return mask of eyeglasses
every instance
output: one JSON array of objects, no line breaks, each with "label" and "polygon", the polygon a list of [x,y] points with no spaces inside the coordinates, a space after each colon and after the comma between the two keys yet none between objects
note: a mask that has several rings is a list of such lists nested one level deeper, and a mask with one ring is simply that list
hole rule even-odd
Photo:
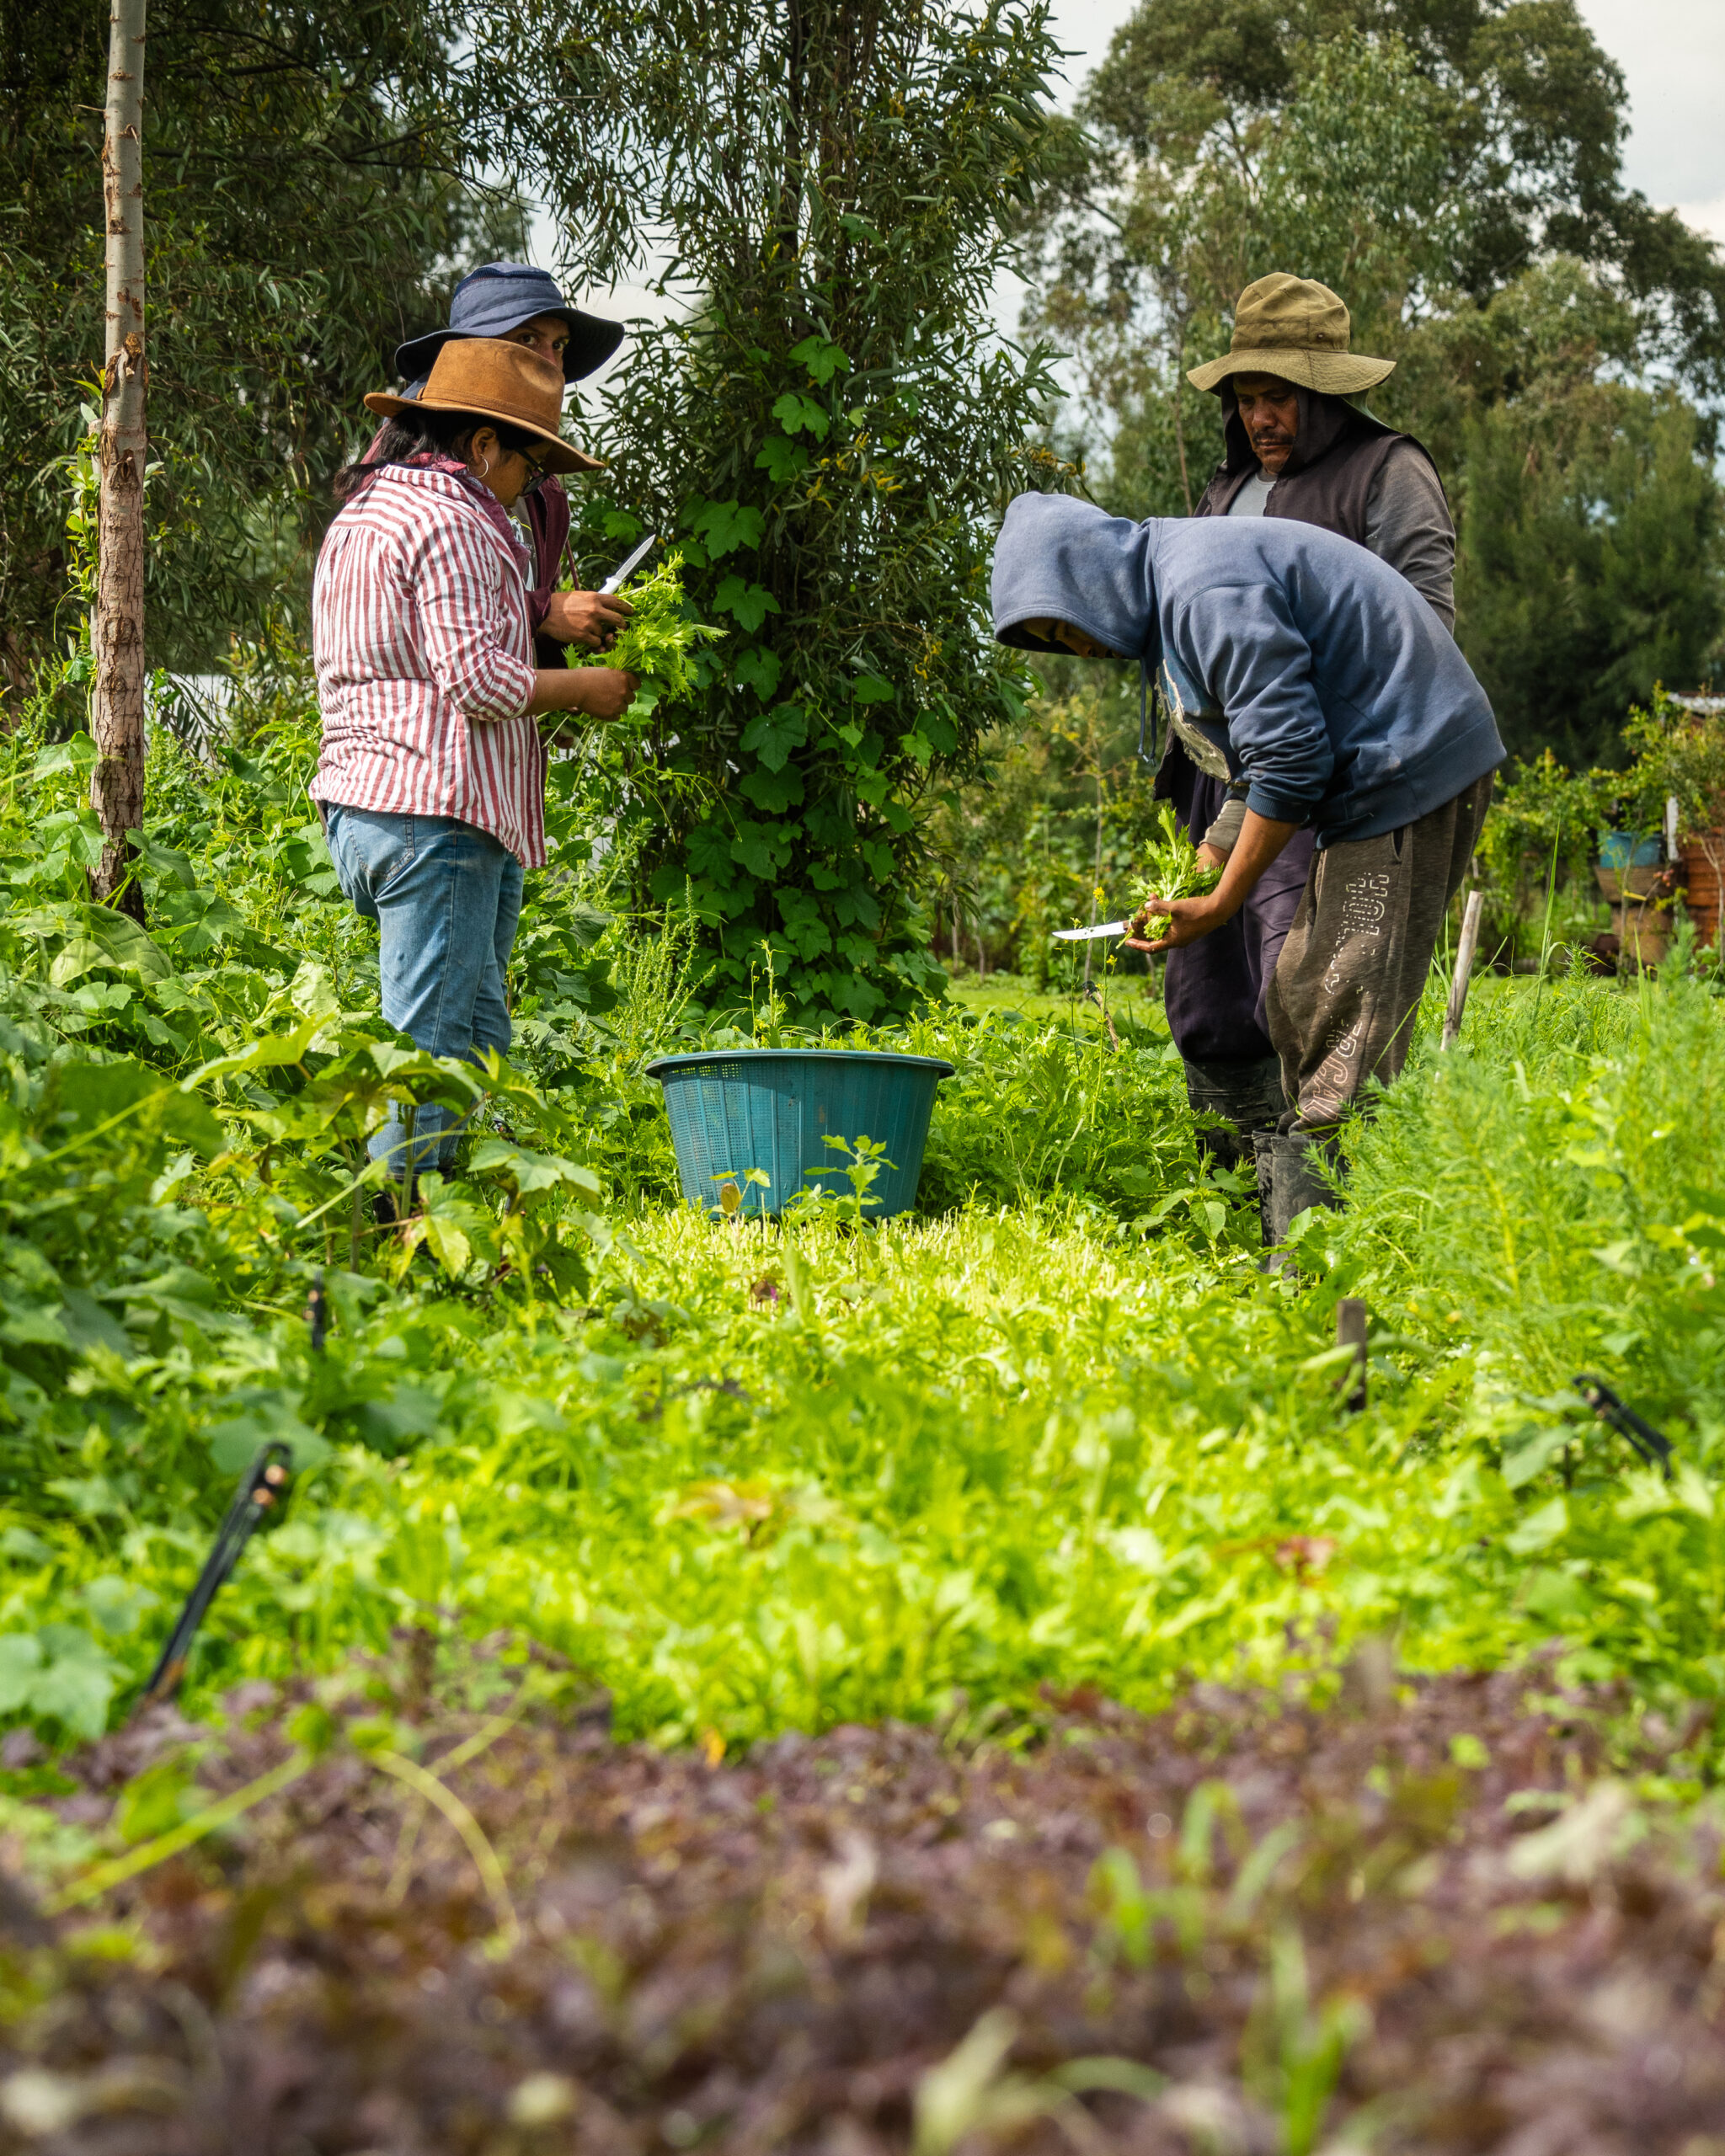
[{"label": "eyeglasses", "polygon": [[530,477],[521,490],[523,497],[537,494],[553,475],[547,467],[526,451],[519,452],[528,467]]}]

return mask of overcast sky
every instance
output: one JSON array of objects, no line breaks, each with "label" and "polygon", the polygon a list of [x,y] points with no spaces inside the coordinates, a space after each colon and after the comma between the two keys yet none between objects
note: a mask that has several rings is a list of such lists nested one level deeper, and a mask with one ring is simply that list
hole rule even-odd
[{"label": "overcast sky", "polygon": [[[1689,221],[1725,242],[1725,0],[1578,0],[1579,10],[1599,42],[1625,71],[1632,128],[1625,148],[1625,179],[1659,206],[1675,206]],[[1066,66],[1073,90],[1105,54],[1111,34],[1134,12],[1135,0],[1056,0],[1052,24],[1060,44],[1076,51]]]},{"label": "overcast sky", "polygon": [[[1632,129],[1624,150],[1624,179],[1659,206],[1675,207],[1689,222],[1725,243],[1725,0],[1578,0],[1579,10],[1603,47],[1623,68],[1629,95]],[[1066,63],[1066,103],[1106,52],[1111,35],[1132,13],[1137,0],[1056,0],[1053,17],[1054,34],[1071,55]],[[665,303],[633,286],[624,286],[609,294],[590,293],[586,301],[602,314],[664,316]],[[996,319],[1007,335],[1015,335],[1024,287],[1017,279],[1003,272],[996,290]],[[550,232],[541,227],[534,234],[536,259],[550,264],[556,253]]]}]

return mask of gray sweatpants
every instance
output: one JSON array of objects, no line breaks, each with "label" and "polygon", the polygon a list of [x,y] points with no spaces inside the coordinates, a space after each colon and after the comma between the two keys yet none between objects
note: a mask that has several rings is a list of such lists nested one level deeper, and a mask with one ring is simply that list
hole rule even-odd
[{"label": "gray sweatpants", "polygon": [[1408,1054],[1413,1025],[1443,921],[1476,846],[1492,792],[1493,775],[1488,773],[1445,804],[1406,826],[1367,841],[1337,843],[1316,853],[1266,996],[1268,1031],[1281,1062],[1286,1098],[1295,1104],[1281,1118],[1282,1131],[1319,1134],[1332,1129],[1354,1102],[1368,1076],[1386,1082],[1401,1072]]}]

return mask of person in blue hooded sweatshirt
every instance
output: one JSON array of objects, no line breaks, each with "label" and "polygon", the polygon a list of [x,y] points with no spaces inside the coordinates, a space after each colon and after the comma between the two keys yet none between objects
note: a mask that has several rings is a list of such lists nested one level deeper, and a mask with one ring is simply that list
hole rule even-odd
[{"label": "person in blue hooded sweatshirt", "polygon": [[1350,540],[1290,519],[1121,520],[1065,496],[1024,494],[1010,504],[996,550],[991,593],[996,638],[1018,648],[1140,660],[1162,703],[1213,744],[1246,791],[1243,819],[1216,889],[1205,897],[1155,904],[1136,920],[1132,947],[1157,953],[1188,946],[1229,922],[1299,831],[1311,830],[1316,850],[1265,1002],[1288,1102],[1277,1132],[1259,1134],[1255,1151],[1267,1242],[1279,1242],[1300,1210],[1338,1201],[1314,1148],[1334,1161],[1329,1142],[1370,1078],[1386,1083],[1400,1072],[1442,921],[1476,846],[1503,748],[1487,699],[1439,617],[1399,573]]}]

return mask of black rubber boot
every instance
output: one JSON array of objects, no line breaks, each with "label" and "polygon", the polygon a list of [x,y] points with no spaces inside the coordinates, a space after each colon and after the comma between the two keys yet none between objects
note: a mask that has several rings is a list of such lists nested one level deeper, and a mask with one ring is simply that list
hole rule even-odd
[{"label": "black rubber boot", "polygon": [[1274,1131],[1286,1107],[1279,1058],[1273,1056],[1258,1060],[1234,1063],[1185,1063],[1188,1102],[1194,1110],[1224,1118],[1229,1128],[1200,1129],[1198,1142],[1218,1167],[1231,1169],[1252,1162],[1255,1136]]},{"label": "black rubber boot", "polygon": [[[1263,1241],[1266,1251],[1274,1251],[1285,1239],[1291,1223],[1302,1212],[1315,1206],[1339,1211],[1343,1200],[1319,1168],[1334,1166],[1334,1155],[1327,1142],[1301,1134],[1285,1134],[1272,1131],[1255,1134],[1254,1147]],[[1273,1260],[1267,1269],[1279,1270],[1279,1262]]]}]

